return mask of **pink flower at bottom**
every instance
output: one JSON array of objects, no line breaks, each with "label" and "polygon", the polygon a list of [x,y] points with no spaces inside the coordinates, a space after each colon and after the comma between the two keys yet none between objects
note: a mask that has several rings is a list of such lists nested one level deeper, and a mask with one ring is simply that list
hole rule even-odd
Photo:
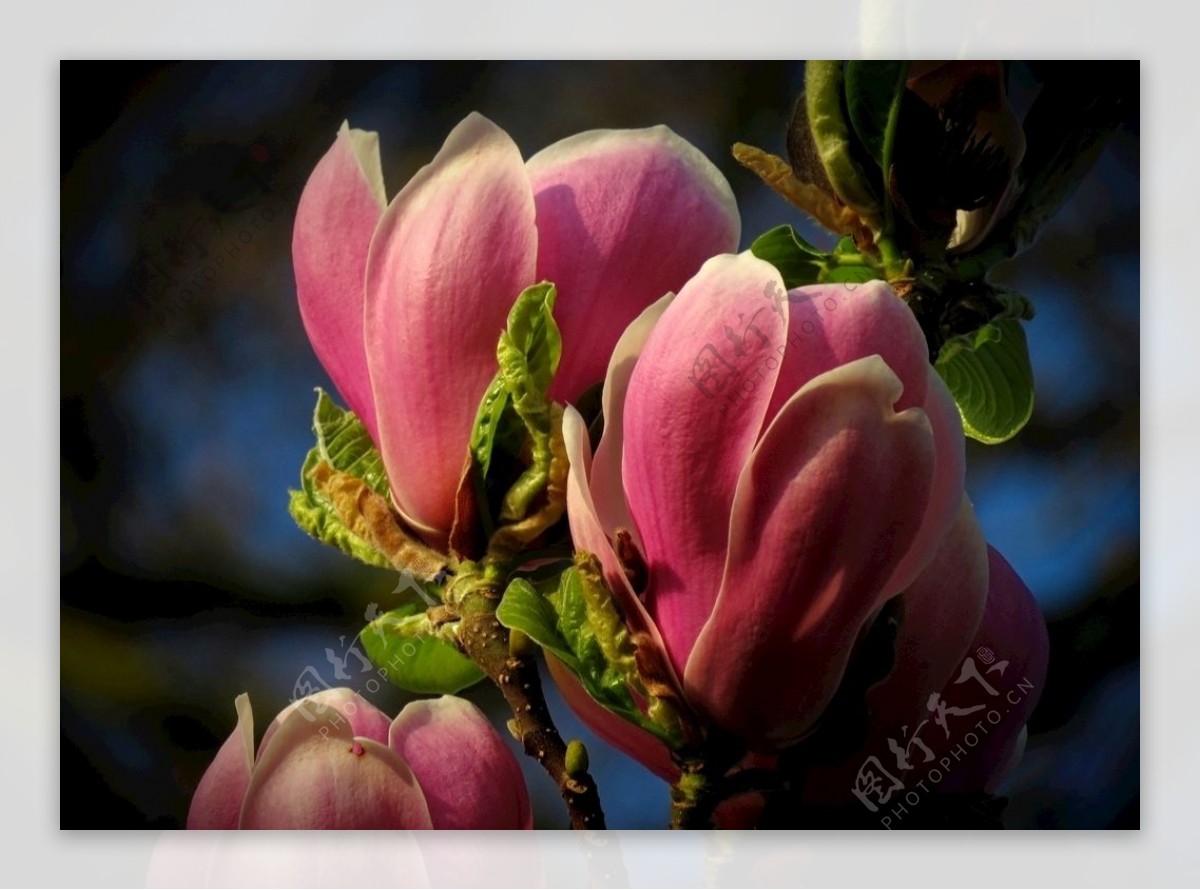
[{"label": "pink flower at bottom", "polygon": [[340,688],[316,693],[285,708],[268,727],[255,756],[253,716],[247,694],[237,697],[238,724],[200,781],[192,800],[187,822],[188,829],[531,829],[533,815],[519,765],[497,732],[473,703],[451,696],[410,702],[393,721],[350,689]]}]

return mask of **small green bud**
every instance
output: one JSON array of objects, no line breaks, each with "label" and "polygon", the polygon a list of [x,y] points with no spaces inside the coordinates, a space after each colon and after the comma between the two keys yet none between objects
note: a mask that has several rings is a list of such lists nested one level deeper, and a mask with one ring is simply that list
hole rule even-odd
[{"label": "small green bud", "polygon": [[538,647],[529,636],[517,629],[510,629],[509,650],[510,654],[517,657],[532,656],[536,655]]},{"label": "small green bud", "polygon": [[565,758],[566,772],[573,777],[577,777],[583,774],[588,770],[589,762],[587,751],[583,743],[576,739],[571,739],[567,746]]}]

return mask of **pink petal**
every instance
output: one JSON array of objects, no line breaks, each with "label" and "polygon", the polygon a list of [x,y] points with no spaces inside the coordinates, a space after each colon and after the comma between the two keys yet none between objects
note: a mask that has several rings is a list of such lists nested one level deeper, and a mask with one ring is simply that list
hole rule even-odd
[{"label": "pink petal", "polygon": [[886,751],[888,734],[900,739],[901,727],[914,726],[928,714],[926,703],[929,691],[941,688],[960,664],[981,622],[988,591],[988,549],[970,502],[964,497],[955,521],[926,570],[903,593],[904,612],[896,643],[895,667],[888,677],[868,693],[875,748]]},{"label": "pink petal", "polygon": [[388,717],[354,690],[344,687],[324,690],[291,703],[274,719],[265,732],[260,745],[259,754],[260,759],[279,728],[293,712],[299,710],[316,725],[329,725],[337,729],[344,722],[348,724],[352,735],[371,739],[386,745],[391,721]]},{"label": "pink petal", "polygon": [[910,308],[882,281],[812,285],[794,289],[788,293],[789,313],[788,345],[767,418],[773,418],[792,395],[811,379],[848,362],[871,355],[880,355],[901,381],[903,388],[896,410],[922,405],[925,397],[929,366],[928,349],[924,335]]},{"label": "pink petal", "polygon": [[599,520],[589,485],[589,471],[591,467],[591,456],[586,425],[577,411],[570,405],[564,411],[563,427],[564,443],[569,463],[567,490],[567,508],[573,543],[576,550],[588,552],[598,559],[611,592],[624,613],[628,626],[635,632],[647,635],[659,648],[665,650],[656,625],[631,586],[608,536]]},{"label": "pink petal", "polygon": [[715,722],[763,751],[798,739],[820,715],[840,683],[851,649],[865,621],[882,603],[882,586],[912,542],[927,505],[934,461],[932,434],[925,413],[915,408],[897,414],[893,408],[901,393],[901,382],[877,355],[829,371],[804,386],[774,420],[740,479],[732,512],[728,560],[716,604],[687,664],[684,680],[687,698]]},{"label": "pink petal", "polygon": [[[966,559],[953,559],[950,540],[906,595],[906,608],[900,631],[898,672],[870,691],[871,729],[867,743],[838,766],[810,771],[805,790],[805,801],[838,806],[860,806],[853,793],[861,766],[878,775],[879,765],[910,787],[936,769],[938,778],[930,787],[940,793],[992,790],[1019,758],[1025,739],[1025,725],[1044,686],[1048,649],[1044,620],[1027,588],[993,547],[980,548],[961,517],[948,537],[960,539]],[[986,602],[976,631],[955,659],[950,656],[955,646],[942,644],[941,634],[961,640],[973,616],[979,616],[978,591],[982,569]],[[937,724],[937,700],[966,713],[945,713],[945,726]],[[995,692],[994,696],[963,668],[968,661]],[[911,770],[900,769],[895,750],[906,750]],[[927,603],[930,592],[943,602],[940,616]],[[986,553],[981,567],[979,549]]]},{"label": "pink petal", "polygon": [[638,359],[652,330],[674,298],[674,294],[667,294],[647,308],[630,324],[616,344],[609,362],[602,395],[604,430],[597,448],[589,478],[596,514],[602,526],[611,532],[621,529],[628,530],[640,547],[640,536],[630,514],[625,498],[621,467],[624,433],[624,407],[630,379]]},{"label": "pink petal", "polygon": [[654,736],[604,708],[590,696],[570,670],[551,654],[546,654],[547,667],[559,691],[577,717],[599,738],[621,751],[667,782],[672,782],[679,776],[679,769],[674,763],[670,750]]},{"label": "pink petal", "polygon": [[888,594],[897,593],[912,583],[930,559],[958,512],[965,473],[965,456],[960,414],[944,384],[929,363],[926,339],[910,308],[884,282],[874,281],[861,284],[832,284],[801,287],[789,292],[790,308],[788,346],[766,422],[770,422],[785,402],[807,381],[832,368],[872,354],[880,355],[902,382],[903,390],[895,410],[922,406],[930,418],[937,446],[937,468],[929,510],[912,548],[896,568],[893,578],[885,585]]},{"label": "pink petal", "polygon": [[773,390],[786,335],[786,303],[779,314],[766,296],[783,286],[776,268],[748,254],[713,257],[680,291],[649,336],[630,378],[625,403],[622,467],[629,508],[643,541],[651,579],[646,600],[679,673],[715,600],[729,532],[728,518],[738,477],[753,448]]},{"label": "pink petal", "polygon": [[932,426],[936,455],[934,477],[927,509],[919,531],[908,552],[900,562],[884,587],[888,596],[909,586],[928,565],[941,541],[955,521],[963,495],[965,475],[965,450],[960,413],[948,389],[934,369],[930,365],[927,369],[928,380],[923,408]]},{"label": "pink petal", "polygon": [[472,424],[482,395],[496,371],[495,350],[508,312],[521,290],[534,283],[537,243],[532,192],[516,145],[504,131],[474,112],[453,130],[435,159],[416,174],[386,209],[372,242],[366,276],[366,346],[378,417],[380,446],[396,503],[415,526],[437,540],[448,533]]},{"label": "pink petal", "polygon": [[254,727],[252,710],[248,695],[244,693],[235,698],[235,706],[238,717],[238,724],[220,749],[198,785],[190,805],[186,828],[191,829],[236,829],[244,796],[250,781],[254,758]]},{"label": "pink petal", "polygon": [[369,245],[386,202],[376,133],[352,129],[344,122],[332,147],[317,164],[299,200],[293,235],[293,261],[301,316],[312,347],[350,409],[359,416],[376,442],[378,438],[373,398],[363,338],[364,281]]},{"label": "pink petal", "polygon": [[335,724],[310,722],[299,709],[290,710],[259,759],[248,789],[239,824],[244,829],[419,829],[432,827],[426,802],[415,777],[403,759],[388,747],[373,740],[354,736],[347,721]]},{"label": "pink petal", "polygon": [[434,829],[532,829],[532,811],[520,766],[504,741],[477,707],[464,699],[447,695],[440,698],[414,701],[407,704],[391,725],[389,746],[410,765],[418,778],[427,801]]},{"label": "pink petal", "polygon": [[571,400],[602,379],[612,348],[628,325],[646,307],[666,293],[676,291],[713,255],[737,250],[741,225],[733,193],[723,175],[701,152],[663,125],[641,130],[596,130],[573,135],[532,156],[527,165],[537,207],[538,249],[537,278],[554,282],[559,288],[555,314],[563,335],[563,356],[551,393],[558,400]]},{"label": "pink petal", "polygon": [[[1001,716],[995,725],[983,710],[948,724],[951,734],[946,747],[966,741],[971,755],[947,775],[946,791],[991,789],[1015,762],[1023,731],[1041,695],[1047,673],[1049,644],[1045,621],[1033,595],[1002,555],[989,545],[989,590],[982,622],[968,652],[978,670],[998,694],[993,697],[970,678],[959,685],[953,675],[941,694],[950,703],[984,704]],[[980,739],[978,746],[970,746],[965,734],[972,730]],[[974,725],[982,714],[984,732]],[[999,665],[1006,661],[1008,665],[1001,671]]]}]

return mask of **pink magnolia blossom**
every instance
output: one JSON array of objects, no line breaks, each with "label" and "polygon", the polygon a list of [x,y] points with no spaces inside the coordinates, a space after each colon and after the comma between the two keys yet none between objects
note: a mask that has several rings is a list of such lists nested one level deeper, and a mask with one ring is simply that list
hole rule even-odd
[{"label": "pink magnolia blossom", "polygon": [[721,173],[695,148],[664,126],[640,130],[596,130],[569,137],[523,161],[514,140],[490,121],[474,112],[453,129],[438,154],[387,203],[376,134],[344,127],[309,179],[298,208],[292,248],[301,314],[314,349],[350,408],[361,418],[382,453],[397,509],[433,543],[443,542],[449,530],[469,436],[480,399],[495,372],[495,347],[509,310],[523,289],[545,279],[558,286],[555,314],[563,337],[562,360],[551,395],[571,400],[602,379],[611,350],[624,329],[646,306],[684,283],[709,256],[736,248],[741,228],[732,192]]},{"label": "pink magnolia blossom", "polygon": [[385,829],[532,828],[532,814],[520,767],[506,745],[481,712],[471,702],[451,696],[408,703],[393,721],[350,689],[326,690],[293,703],[268,726],[255,756],[253,715],[247,694],[237,697],[238,725],[203,776],[193,798],[187,821],[188,829]]},{"label": "pink magnolia blossom", "polygon": [[[582,417],[570,409],[563,425],[571,464],[567,506],[576,547],[596,554],[632,625],[660,644],[690,705],[705,719],[767,753],[794,742],[812,728],[837,689],[857,639],[888,599],[907,590],[914,601],[907,627],[920,637],[909,669],[937,689],[975,633],[987,584],[959,590],[957,580],[983,557],[983,543],[963,495],[964,447],[958,410],[928,361],[925,339],[907,306],[882,282],[812,286],[786,292],[774,267],[745,254],[712,258],[678,293],[657,303],[630,325],[614,351],[604,389],[605,431],[593,459]],[[665,750],[651,737],[593,707],[577,684],[566,678],[563,691],[598,732],[662,774],[671,768]],[[647,566],[643,584],[618,559],[612,541],[627,534]]]},{"label": "pink magnolia blossom", "polygon": [[[954,759],[940,790],[993,790],[1024,748],[1025,725],[1041,695],[1049,659],[1049,642],[1044,619],[1030,590],[997,550],[985,544],[972,520],[969,542],[953,532],[924,576],[906,592],[905,618],[896,647],[896,666],[886,679],[868,693],[872,732],[864,750],[886,759],[894,752],[888,741],[893,738],[915,768],[957,747],[964,756]],[[931,644],[949,639],[955,646]]]},{"label": "pink magnolia blossom", "polygon": [[[933,610],[924,606],[920,580],[905,596],[915,606],[917,620],[901,628],[894,671],[867,694],[872,723],[865,743],[839,766],[811,770],[804,794],[806,802],[840,806],[850,801],[864,767],[885,779],[880,796],[897,781],[908,787],[920,781],[940,793],[995,791],[1022,754],[1026,736],[1025,727],[1040,697],[1048,666],[1048,635],[1043,617],[1031,592],[1005,559],[972,531],[969,535],[980,542],[965,559],[952,560],[949,548],[943,548],[927,573],[945,572],[938,617],[928,621]],[[957,649],[929,644],[945,632],[961,640],[961,632],[939,622],[976,627],[967,644]],[[978,609],[949,609],[944,603],[959,590]],[[906,618],[915,614],[906,606]]]}]

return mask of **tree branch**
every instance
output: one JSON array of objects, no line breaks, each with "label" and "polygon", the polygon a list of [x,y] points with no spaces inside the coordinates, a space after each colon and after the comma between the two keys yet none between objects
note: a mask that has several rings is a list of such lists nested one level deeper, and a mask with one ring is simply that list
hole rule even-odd
[{"label": "tree branch", "polygon": [[596,784],[584,765],[575,764],[568,770],[567,749],[551,718],[542,690],[536,662],[529,654],[512,652],[510,633],[497,619],[495,612],[501,595],[495,587],[484,586],[475,588],[464,594],[459,605],[460,615],[459,643],[464,651],[497,685],[513,713],[515,730],[527,754],[537,760],[558,786],[569,811],[572,829],[604,829],[605,824]]}]

